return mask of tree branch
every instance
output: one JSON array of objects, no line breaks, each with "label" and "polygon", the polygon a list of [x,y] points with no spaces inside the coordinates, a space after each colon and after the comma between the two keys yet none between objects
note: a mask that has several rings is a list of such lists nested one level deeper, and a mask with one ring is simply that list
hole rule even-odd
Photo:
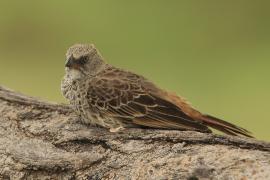
[{"label": "tree branch", "polygon": [[202,179],[242,179],[270,179],[270,143],[242,137],[225,136],[187,131],[178,131],[143,129],[129,129],[119,133],[111,133],[102,128],[88,126],[81,123],[69,106],[46,102],[20,94],[0,86],[0,179],[44,179],[48,178],[55,179]]}]

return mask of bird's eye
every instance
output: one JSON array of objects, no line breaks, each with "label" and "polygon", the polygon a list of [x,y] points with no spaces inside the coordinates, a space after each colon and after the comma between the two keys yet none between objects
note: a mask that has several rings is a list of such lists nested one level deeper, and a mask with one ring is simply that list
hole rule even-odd
[{"label": "bird's eye", "polygon": [[79,58],[76,62],[81,65],[84,65],[87,61],[87,57],[85,56],[83,56]]}]

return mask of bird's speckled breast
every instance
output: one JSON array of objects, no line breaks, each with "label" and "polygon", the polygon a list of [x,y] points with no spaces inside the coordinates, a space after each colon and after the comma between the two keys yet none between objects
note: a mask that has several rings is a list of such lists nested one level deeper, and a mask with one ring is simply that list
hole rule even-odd
[{"label": "bird's speckled breast", "polygon": [[83,122],[87,124],[94,124],[92,125],[98,124],[102,126],[103,126],[104,123],[100,121],[100,118],[98,117],[99,113],[93,108],[95,107],[90,107],[89,100],[87,96],[87,92],[89,87],[89,79],[72,80],[66,76],[65,76],[62,82],[61,87],[62,92],[65,98],[67,98],[75,112],[79,115]]}]

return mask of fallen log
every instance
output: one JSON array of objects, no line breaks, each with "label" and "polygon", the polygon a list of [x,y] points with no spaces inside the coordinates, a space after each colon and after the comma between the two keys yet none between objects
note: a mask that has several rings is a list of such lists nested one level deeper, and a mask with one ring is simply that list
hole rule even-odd
[{"label": "fallen log", "polygon": [[0,179],[191,179],[270,179],[270,143],[264,142],[249,138],[210,134],[187,131],[140,129],[130,129],[117,133],[112,133],[102,128],[83,125],[68,105],[45,102],[36,98],[26,96],[0,86]]}]

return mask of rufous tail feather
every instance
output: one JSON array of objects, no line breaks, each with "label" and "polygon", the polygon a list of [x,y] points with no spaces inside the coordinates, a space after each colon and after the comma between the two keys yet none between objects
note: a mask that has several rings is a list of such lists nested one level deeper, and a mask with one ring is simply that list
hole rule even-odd
[{"label": "rufous tail feather", "polygon": [[202,115],[200,119],[203,123],[213,128],[223,132],[227,134],[236,136],[238,135],[242,135],[248,137],[253,138],[253,137],[249,131],[243,128],[239,127],[235,125],[225,121],[217,118],[210,115]]}]

